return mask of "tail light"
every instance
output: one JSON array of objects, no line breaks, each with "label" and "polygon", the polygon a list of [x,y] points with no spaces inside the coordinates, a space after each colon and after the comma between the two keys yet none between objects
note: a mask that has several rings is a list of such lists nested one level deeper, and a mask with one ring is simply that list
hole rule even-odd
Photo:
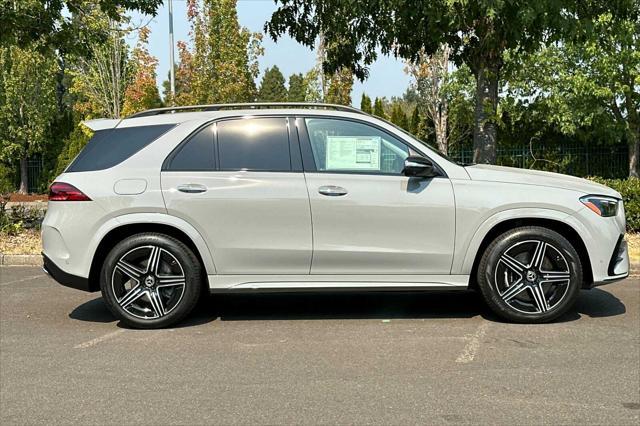
[{"label": "tail light", "polygon": [[81,191],[72,185],[67,183],[59,182],[54,182],[50,188],[48,199],[50,201],[91,201],[91,199]]}]

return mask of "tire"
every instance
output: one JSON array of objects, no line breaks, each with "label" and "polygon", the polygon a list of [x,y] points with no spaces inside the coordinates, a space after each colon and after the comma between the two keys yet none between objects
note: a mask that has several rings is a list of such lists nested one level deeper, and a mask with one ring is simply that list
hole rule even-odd
[{"label": "tire", "polygon": [[100,276],[100,286],[103,297],[110,311],[126,325],[135,328],[150,329],[167,327],[177,323],[186,317],[196,305],[202,290],[202,268],[197,257],[185,244],[175,238],[159,233],[141,233],[127,238],[119,243],[110,251],[103,264]]},{"label": "tire", "polygon": [[536,226],[514,228],[502,234],[492,241],[483,254],[478,267],[477,280],[482,296],[490,308],[500,317],[511,322],[524,323],[542,323],[554,320],[569,310],[577,298],[583,281],[582,267],[578,253],[569,241],[558,233],[547,228]]}]

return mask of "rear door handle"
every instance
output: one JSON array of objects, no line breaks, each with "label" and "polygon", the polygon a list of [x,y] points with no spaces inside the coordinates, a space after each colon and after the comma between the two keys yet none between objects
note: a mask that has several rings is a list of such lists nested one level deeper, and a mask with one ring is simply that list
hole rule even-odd
[{"label": "rear door handle", "polygon": [[206,186],[199,184],[195,184],[189,183],[191,184],[181,184],[177,186],[178,191],[186,193],[202,193],[207,191],[207,190]]},{"label": "rear door handle", "polygon": [[348,192],[346,189],[339,186],[329,185],[325,185],[327,186],[323,186],[319,187],[318,192],[323,195],[328,196],[342,196],[347,194]]}]

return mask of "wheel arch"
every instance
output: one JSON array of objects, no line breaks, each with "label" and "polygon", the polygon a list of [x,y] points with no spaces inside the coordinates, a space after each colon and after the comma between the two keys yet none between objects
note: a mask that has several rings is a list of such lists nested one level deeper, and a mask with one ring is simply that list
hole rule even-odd
[{"label": "wheel arch", "polygon": [[505,219],[493,225],[483,237],[473,259],[470,275],[470,280],[469,284],[470,288],[477,288],[477,283],[476,278],[478,266],[486,248],[496,237],[509,230],[524,226],[538,226],[553,230],[557,232],[571,242],[578,253],[582,265],[583,275],[583,288],[589,288],[593,280],[593,273],[589,255],[587,248],[583,240],[578,231],[572,226],[566,222],[557,219],[538,217],[518,217],[520,218]]},{"label": "wheel arch", "polygon": [[104,233],[96,247],[93,255],[89,272],[89,282],[91,287],[95,287],[95,291],[99,289],[99,276],[103,262],[110,250],[120,241],[130,236],[141,233],[148,232],[162,233],[177,239],[189,247],[195,254],[203,268],[206,274],[215,274],[215,266],[207,246],[204,240],[197,231],[184,222],[187,226],[175,222],[171,223],[171,219],[164,221],[144,221],[131,217],[125,221],[119,220],[117,224],[111,226]]}]

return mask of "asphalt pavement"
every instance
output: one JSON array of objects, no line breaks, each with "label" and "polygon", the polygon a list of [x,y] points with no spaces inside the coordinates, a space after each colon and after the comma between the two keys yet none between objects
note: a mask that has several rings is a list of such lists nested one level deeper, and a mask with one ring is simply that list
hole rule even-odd
[{"label": "asphalt pavement", "polygon": [[640,273],[636,271],[626,281],[581,293],[573,310],[555,323],[542,325],[518,325],[501,322],[486,309],[476,293],[376,293],[231,295],[211,297],[184,323],[173,329],[140,331],[125,328],[109,313],[100,296],[63,288],[35,267],[0,267],[0,424],[244,424],[540,424],[640,424]]}]

